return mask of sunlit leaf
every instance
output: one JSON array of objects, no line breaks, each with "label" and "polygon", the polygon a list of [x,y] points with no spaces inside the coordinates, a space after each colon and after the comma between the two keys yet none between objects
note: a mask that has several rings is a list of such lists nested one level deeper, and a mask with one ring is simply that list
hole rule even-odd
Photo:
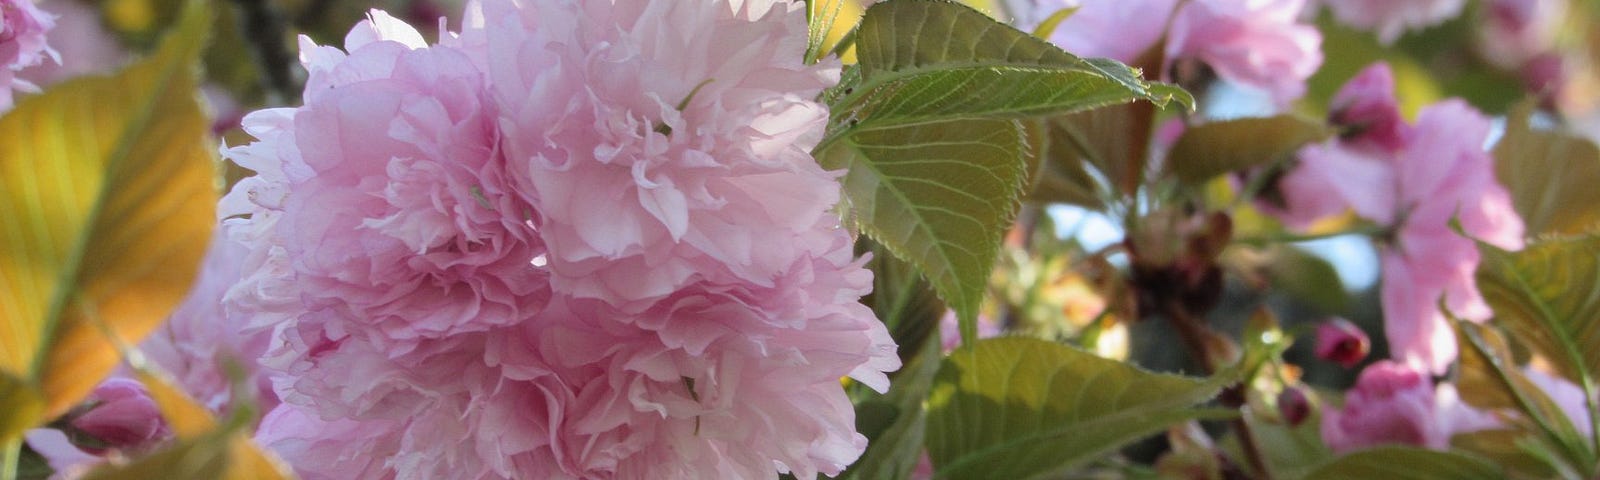
[{"label": "sunlit leaf", "polygon": [[1005,337],[977,341],[974,348],[955,352],[943,362],[928,400],[927,448],[940,478],[1032,478],[1050,475],[1097,458],[1128,443],[1159,432],[1171,424],[1189,419],[1231,416],[1234,412],[1191,408],[1215,396],[1224,382],[1153,373],[1059,344],[1025,337]]},{"label": "sunlit leaf", "polygon": [[853,6],[851,0],[807,0],[808,40],[805,58],[805,63],[813,63],[827,54],[830,46],[830,37],[839,21],[842,11],[848,6]]},{"label": "sunlit leaf", "polygon": [[1033,158],[1023,118],[1061,114],[1141,99],[1161,103],[1174,99],[1189,107],[1193,100],[1179,88],[1157,88],[1140,81],[1135,71],[1113,61],[1077,58],[1044,41],[996,21],[967,6],[940,0],[903,0],[872,5],[859,27],[855,45],[860,68],[847,69],[839,86],[825,94],[832,112],[828,131],[815,153],[824,167],[847,170],[844,191],[852,223],[925,274],[938,293],[960,317],[963,339],[975,335],[977,308],[1002,235],[1015,213]]},{"label": "sunlit leaf", "polygon": [[194,2],[158,53],[112,77],[82,79],[61,84],[43,95],[26,99],[0,120],[0,218],[0,370],[38,383],[46,396],[45,416],[59,415],[84,395],[113,368],[119,357],[106,333],[115,334],[121,342],[134,343],[158,325],[188,290],[210,234],[216,192],[211,142],[207,141],[208,123],[196,100],[196,66],[210,16],[204,2]]},{"label": "sunlit leaf", "polygon": [[1271,257],[1265,271],[1273,287],[1281,289],[1285,293],[1312,306],[1325,313],[1336,314],[1344,313],[1350,303],[1350,295],[1343,285],[1336,269],[1326,260],[1297,247],[1282,245],[1271,250]]},{"label": "sunlit leaf", "polygon": [[1358,451],[1341,457],[1307,475],[1304,480],[1338,480],[1361,479],[1414,480],[1491,480],[1506,478],[1501,469],[1483,459],[1458,453],[1437,451],[1411,447],[1379,447]]},{"label": "sunlit leaf", "polygon": [[1511,194],[1514,207],[1523,220],[1529,236],[1551,233],[1572,234],[1588,231],[1600,224],[1600,188],[1594,188],[1600,181],[1600,148],[1588,140],[1555,132],[1534,130],[1529,127],[1528,109],[1523,108],[1508,115],[1506,132],[1494,149],[1496,176]]},{"label": "sunlit leaf", "polygon": [[[1501,409],[1517,412],[1518,416],[1510,417],[1505,426],[1527,437],[1525,442],[1538,442],[1545,446],[1540,449],[1552,455],[1551,461],[1561,462],[1583,471],[1591,471],[1596,461],[1594,450],[1560,406],[1526,376],[1513,360],[1509,343],[1499,332],[1487,326],[1457,320],[1455,324],[1460,348],[1460,371],[1457,387],[1464,402],[1476,408],[1488,410]],[[1516,444],[1498,446],[1504,449],[1523,451]],[[1490,450],[1498,456],[1507,456],[1506,452]]]},{"label": "sunlit leaf", "polygon": [[1518,341],[1544,357],[1562,376],[1579,385],[1592,383],[1600,369],[1600,323],[1600,237],[1586,236],[1569,238],[1554,238],[1532,243],[1521,251],[1507,252],[1486,244],[1479,244],[1482,258],[1477,274],[1478,287],[1495,314],[1495,319]]},{"label": "sunlit leaf", "polygon": [[0,446],[18,439],[25,430],[33,427],[43,412],[44,400],[41,392],[32,384],[4,372],[0,372],[0,408],[4,408],[4,413],[0,415]]},{"label": "sunlit leaf", "polygon": [[1269,164],[1289,157],[1303,145],[1325,138],[1330,133],[1322,123],[1294,115],[1281,115],[1273,117],[1249,118],[1212,122],[1191,127],[1186,130],[1169,152],[1165,166],[1166,171],[1176,176],[1179,181],[1191,185],[1201,183],[1221,174]]},{"label": "sunlit leaf", "polygon": [[1548,462],[1524,447],[1534,440],[1527,433],[1515,430],[1482,430],[1455,434],[1451,440],[1452,447],[1463,450],[1482,457],[1504,467],[1508,472],[1510,478],[1543,479],[1557,478],[1557,473]]}]

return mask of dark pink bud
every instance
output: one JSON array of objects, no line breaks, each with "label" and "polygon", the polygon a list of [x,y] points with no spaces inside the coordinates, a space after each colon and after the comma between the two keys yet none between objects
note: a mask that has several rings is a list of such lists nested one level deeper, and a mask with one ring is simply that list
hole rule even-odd
[{"label": "dark pink bud", "polygon": [[1334,318],[1318,326],[1316,340],[1316,355],[1322,359],[1341,364],[1347,368],[1353,367],[1368,355],[1370,347],[1369,337],[1358,327],[1352,323],[1342,318]]},{"label": "dark pink bud", "polygon": [[87,441],[74,442],[88,453],[99,455],[110,449],[129,451],[136,451],[158,443],[170,434],[159,409],[142,385],[132,379],[113,377],[98,385],[87,399],[94,406],[70,421],[71,437]]},{"label": "dark pink bud", "polygon": [[1310,414],[1310,403],[1303,391],[1297,387],[1288,386],[1278,394],[1277,403],[1279,414],[1286,424],[1292,427],[1300,425]]}]

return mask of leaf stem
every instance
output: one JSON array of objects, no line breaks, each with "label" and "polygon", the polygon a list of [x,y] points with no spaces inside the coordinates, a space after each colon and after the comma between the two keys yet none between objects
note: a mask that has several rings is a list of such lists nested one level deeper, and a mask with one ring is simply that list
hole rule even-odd
[{"label": "leaf stem", "polygon": [[20,461],[20,456],[23,438],[19,437],[4,444],[3,459],[0,464],[0,480],[16,480]]},{"label": "leaf stem", "polygon": [[1390,232],[1390,227],[1378,225],[1366,225],[1338,231],[1315,234],[1299,234],[1287,233],[1250,237],[1238,237],[1234,239],[1234,243],[1256,246],[1264,246],[1272,244],[1308,242],[1349,235],[1375,236],[1382,236]]},{"label": "leaf stem", "polygon": [[[1205,374],[1213,375],[1219,366],[1211,364],[1212,355],[1204,338],[1209,334],[1199,319],[1194,317],[1177,299],[1161,302],[1162,313],[1175,328],[1193,356],[1198,360]],[[1258,479],[1271,480],[1272,476],[1248,423],[1243,414],[1230,421],[1231,426],[1237,435],[1246,460]],[[1242,382],[1228,388],[1247,388],[1247,382]],[[1228,405],[1225,400],[1225,405],[1231,408],[1243,408],[1243,405]]]}]

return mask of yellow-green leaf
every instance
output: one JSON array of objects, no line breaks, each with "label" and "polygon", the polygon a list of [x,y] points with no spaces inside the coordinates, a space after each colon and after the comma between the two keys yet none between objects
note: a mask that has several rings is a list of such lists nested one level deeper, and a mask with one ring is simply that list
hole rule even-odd
[{"label": "yellow-green leaf", "polygon": [[1555,132],[1534,130],[1529,126],[1528,109],[1524,108],[1508,114],[1506,133],[1494,148],[1496,176],[1511,194],[1514,207],[1523,220],[1529,236],[1544,234],[1574,234],[1592,230],[1600,223],[1600,188],[1594,188],[1600,181],[1600,148],[1588,140]]},{"label": "yellow-green leaf", "polygon": [[196,100],[197,59],[204,44],[210,14],[205,2],[194,1],[157,53],[111,77],[87,78],[64,83],[37,97],[28,98],[0,119],[0,222],[0,370],[38,384],[46,396],[45,416],[60,414],[90,391],[114,366],[119,356],[107,333],[131,345],[157,326],[188,290],[214,221],[216,190],[208,123]]},{"label": "yellow-green leaf", "polygon": [[1177,177],[1180,182],[1187,184],[1198,184],[1221,174],[1253,167],[1267,165],[1289,157],[1305,144],[1323,139],[1330,133],[1322,123],[1294,115],[1285,115],[1271,117],[1250,118],[1213,122],[1188,128],[1172,148],[1165,165],[1165,170]]},{"label": "yellow-green leaf", "polygon": [[859,26],[856,45],[859,67],[846,69],[840,84],[823,95],[831,110],[829,129],[814,153],[825,167],[846,170],[844,195],[854,224],[926,275],[938,294],[959,315],[963,339],[975,335],[977,310],[1003,234],[1016,211],[1036,149],[1022,120],[1141,100],[1164,104],[1171,99],[1189,107],[1193,100],[1181,88],[1143,83],[1135,70],[1114,61],[1079,58],[961,4],[942,0],[906,0],[873,4]]},{"label": "yellow-green leaf", "polygon": [[944,360],[928,399],[927,448],[940,478],[996,478],[1019,479],[1045,477],[1098,458],[1123,445],[1158,432],[1174,423],[1190,419],[1229,417],[1237,412],[1191,408],[1213,397],[1225,382],[1149,372],[1060,344],[1024,337],[1003,337],[977,341],[972,349],[957,351]]},{"label": "yellow-green leaf", "polygon": [[1594,385],[1600,370],[1600,324],[1600,236],[1589,235],[1581,237],[1552,238],[1532,243],[1521,251],[1507,252],[1486,244],[1479,243],[1482,259],[1475,279],[1482,294],[1495,313],[1495,320],[1519,342],[1545,358],[1564,377],[1578,385]]},{"label": "yellow-green leaf", "polygon": [[0,415],[0,445],[5,445],[19,438],[24,431],[35,426],[36,420],[41,417],[44,405],[42,393],[33,385],[21,379],[0,371],[0,408],[4,413]]},{"label": "yellow-green leaf", "polygon": [[[1456,330],[1461,357],[1457,385],[1463,401],[1476,408],[1488,410],[1508,410],[1519,414],[1507,417],[1505,434],[1522,434],[1530,445],[1538,445],[1540,450],[1550,455],[1549,461],[1560,462],[1579,471],[1592,472],[1595,461],[1594,450],[1572,422],[1569,416],[1538,386],[1531,381],[1514,362],[1509,343],[1498,331],[1488,326],[1456,320]],[[1504,450],[1522,451],[1516,444],[1506,444],[1497,450],[1479,449],[1497,456],[1507,456]],[[1467,441],[1480,448],[1487,445]]]},{"label": "yellow-green leaf", "polygon": [[1388,480],[1496,480],[1505,478],[1504,472],[1496,466],[1480,458],[1458,453],[1437,451],[1411,447],[1379,447],[1359,451],[1343,456],[1319,468],[1304,479],[1311,480],[1383,479]]}]

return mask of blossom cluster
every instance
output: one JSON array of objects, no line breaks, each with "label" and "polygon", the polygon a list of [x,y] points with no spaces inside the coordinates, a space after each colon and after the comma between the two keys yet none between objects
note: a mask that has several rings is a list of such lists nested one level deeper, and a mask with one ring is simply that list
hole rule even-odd
[{"label": "blossom cluster", "polygon": [[[1524,226],[1512,207],[1509,194],[1494,177],[1493,159],[1487,151],[1491,120],[1460,100],[1448,100],[1422,109],[1414,125],[1401,118],[1393,92],[1393,78],[1387,66],[1379,63],[1359,73],[1332,100],[1330,119],[1345,132],[1333,139],[1306,147],[1299,154],[1299,163],[1282,178],[1283,208],[1262,205],[1292,227],[1304,228],[1318,219],[1349,210],[1390,230],[1380,260],[1384,277],[1380,293],[1391,356],[1429,372],[1440,373],[1456,358],[1456,342],[1445,313],[1438,308],[1441,298],[1451,313],[1463,319],[1485,320],[1492,314],[1479,293],[1472,277],[1480,258],[1473,238],[1507,249],[1521,249]],[[1458,220],[1464,234],[1457,233],[1451,222]]]},{"label": "blossom cluster", "polygon": [[760,478],[787,471],[802,479],[839,472],[866,448],[839,380],[846,375],[881,391],[900,362],[886,328],[857,300],[871,290],[872,278],[833,209],[840,197],[836,173],[822,170],[807,151],[819,141],[828,110],[812,99],[838,77],[838,64],[802,65],[806,31],[802,4],[772,0],[600,2],[486,0],[469,5],[462,29],[431,45],[412,27],[378,10],[349,32],[342,50],[301,39],[301,59],[309,72],[303,106],[257,111],[242,124],[258,141],[225,150],[225,156],[257,174],[240,182],[220,205],[230,237],[244,246],[244,275],[227,291],[224,306],[248,334],[272,339],[260,358],[282,402],[263,419],[256,438],[292,463],[303,478]]}]

